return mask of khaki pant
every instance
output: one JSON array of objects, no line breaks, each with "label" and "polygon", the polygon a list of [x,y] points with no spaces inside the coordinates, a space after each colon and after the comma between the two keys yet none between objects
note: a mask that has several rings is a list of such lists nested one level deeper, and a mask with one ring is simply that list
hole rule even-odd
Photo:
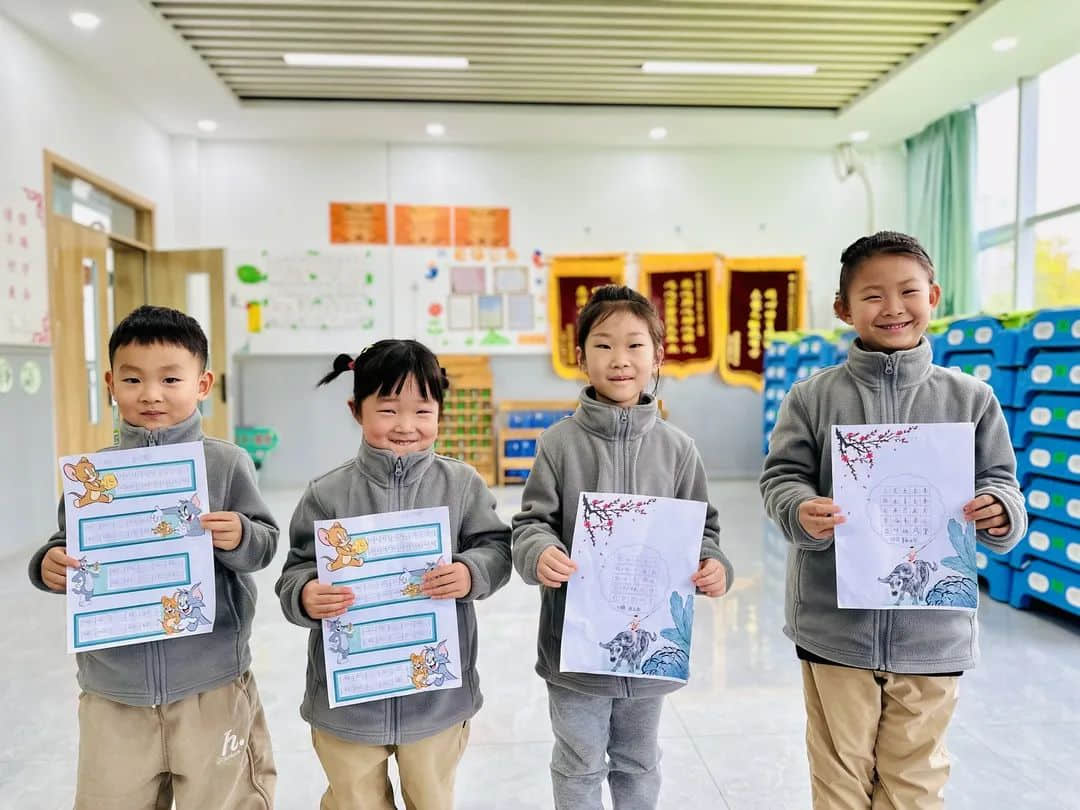
[{"label": "khaki pant", "polygon": [[254,680],[249,672],[229,684],[165,705],[154,707],[133,707],[84,692],[79,699],[79,749],[75,810],[169,810],[175,797],[177,810],[266,810],[272,808],[276,777],[268,729]]},{"label": "khaki pant", "polygon": [[873,671],[801,661],[808,723],[806,734],[814,810],[939,810],[944,807],[944,789],[950,769],[944,737],[958,699],[958,676],[913,676]]},{"label": "khaki pant", "polygon": [[408,810],[452,810],[456,768],[464,752],[469,737],[469,723],[463,723],[412,743],[397,745],[371,745],[344,740],[320,729],[312,727],[312,741],[329,783],[321,801],[320,810],[395,810],[393,788],[388,777],[388,760],[391,755],[396,756],[402,794]]}]

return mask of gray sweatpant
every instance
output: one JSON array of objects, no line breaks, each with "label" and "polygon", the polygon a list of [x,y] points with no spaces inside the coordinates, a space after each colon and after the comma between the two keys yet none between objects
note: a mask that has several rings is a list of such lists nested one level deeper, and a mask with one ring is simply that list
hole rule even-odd
[{"label": "gray sweatpant", "polygon": [[548,683],[549,705],[552,727],[555,738],[551,766],[555,810],[601,810],[601,787],[607,776],[615,810],[656,810],[661,781],[658,731],[663,698],[615,698],[591,696]]}]

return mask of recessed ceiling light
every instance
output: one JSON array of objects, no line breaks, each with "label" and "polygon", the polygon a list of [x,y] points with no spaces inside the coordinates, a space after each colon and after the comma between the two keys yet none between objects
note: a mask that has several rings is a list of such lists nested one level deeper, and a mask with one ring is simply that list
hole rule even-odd
[{"label": "recessed ceiling light", "polygon": [[662,140],[667,137],[668,131],[665,127],[659,126],[652,128],[649,132],[649,137],[654,140]]},{"label": "recessed ceiling light", "polygon": [[851,142],[856,143],[866,142],[870,136],[869,132],[865,130],[858,130],[850,133],[849,137]]},{"label": "recessed ceiling light", "polygon": [[400,69],[461,70],[469,67],[468,59],[461,57],[448,57],[397,55],[383,55],[336,53],[285,53],[283,57],[285,63],[291,66],[312,67],[346,67]]},{"label": "recessed ceiling light", "polygon": [[997,52],[1006,52],[1013,49],[1017,46],[1018,42],[1017,37],[1005,37],[997,40],[992,43],[992,49]]},{"label": "recessed ceiling light", "polygon": [[219,127],[216,121],[208,119],[202,119],[197,122],[198,128],[204,132],[213,132]]},{"label": "recessed ceiling light", "polygon": [[749,62],[695,62],[647,61],[642,64],[642,71],[648,73],[674,74],[725,75],[754,76],[808,76],[816,73],[817,65],[808,64]]},{"label": "recessed ceiling light", "polygon": [[96,15],[92,13],[84,11],[77,11],[70,14],[69,20],[76,26],[81,29],[90,31],[95,29],[100,25],[101,19]]},{"label": "recessed ceiling light", "polygon": [[444,135],[446,131],[446,127],[441,123],[434,122],[427,124],[426,129],[427,134],[434,137],[439,137]]}]

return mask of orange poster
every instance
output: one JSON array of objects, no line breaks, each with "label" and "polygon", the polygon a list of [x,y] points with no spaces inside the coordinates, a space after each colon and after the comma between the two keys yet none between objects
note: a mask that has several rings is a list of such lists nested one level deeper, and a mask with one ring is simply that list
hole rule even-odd
[{"label": "orange poster", "polygon": [[451,246],[451,208],[443,206],[394,205],[394,244],[406,246]]},{"label": "orange poster", "polygon": [[387,207],[385,203],[361,203],[331,202],[329,207],[330,225],[330,243],[335,244],[388,244],[387,220]]},{"label": "orange poster", "polygon": [[457,207],[454,210],[454,245],[472,247],[509,247],[510,239],[510,210],[505,208]]}]

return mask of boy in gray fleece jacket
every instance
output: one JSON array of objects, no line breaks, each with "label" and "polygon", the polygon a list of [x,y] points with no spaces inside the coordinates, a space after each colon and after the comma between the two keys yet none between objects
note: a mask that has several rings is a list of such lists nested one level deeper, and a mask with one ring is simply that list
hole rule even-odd
[{"label": "boy in gray fleece jacket", "polygon": [[[570,558],[577,506],[583,491],[601,491],[709,501],[704,464],[691,438],[658,416],[657,400],[643,390],[658,372],[663,353],[663,327],[654,306],[638,292],[611,284],[596,290],[580,314],[577,327],[578,360],[591,385],[582,391],[576,413],[544,432],[522,497],[522,511],[513,519],[514,565],[527,584],[541,585],[537,672],[547,683],[552,727],[556,739],[550,764],[556,810],[601,810],[601,785],[606,775],[617,810],[649,810],[656,807],[660,786],[658,731],[663,696],[683,686],[674,681],[559,671],[567,581],[576,567]],[[719,548],[718,511],[709,503],[701,544],[699,569],[690,577],[701,594],[717,597],[724,594],[732,580],[732,567]]]},{"label": "boy in gray fleece jacket", "polygon": [[[257,593],[251,573],[266,567],[274,556],[279,531],[257,489],[251,458],[233,443],[203,436],[198,405],[211,391],[214,375],[206,369],[207,339],[197,321],[176,310],[144,305],[119,322],[109,342],[110,366],[106,382],[123,418],[116,450],[203,440],[211,511],[199,517],[213,538],[215,569],[216,614],[212,633],[76,654],[79,683],[83,690],[79,703],[79,756],[75,808],[81,809],[169,807],[174,798],[179,810],[272,808],[276,774],[264,712],[249,668],[251,657],[248,646]],[[29,562],[30,581],[40,589],[64,593],[68,569],[78,568],[79,561],[67,555],[64,499],[58,509],[59,528]]]},{"label": "boy in gray fleece jacket", "polygon": [[[309,631],[306,687],[300,713],[312,728],[312,742],[329,781],[321,810],[394,810],[393,791],[386,774],[389,757],[396,756],[402,791],[409,809],[452,810],[455,771],[468,739],[469,721],[483,705],[476,664],[477,634],[474,600],[488,597],[508,581],[510,573],[510,530],[495,514],[495,499],[473,467],[433,452],[447,379],[432,352],[416,341],[382,340],[365,349],[356,360],[341,354],[320,385],[351,369],[354,394],[348,405],[364,434],[357,457],[311,482],[295,510],[290,527],[291,548],[276,587],[285,617]],[[452,551],[451,561],[423,575],[422,593],[429,598],[456,598],[461,667],[459,688],[421,692],[329,709],[323,646],[323,621],[343,615],[355,599],[349,587],[318,583],[314,521],[437,506],[448,506]]]},{"label": "boy in gray fleece jacket", "polygon": [[1004,417],[990,387],[977,379],[932,364],[932,349],[923,334],[940,295],[930,258],[913,237],[883,231],[855,242],[844,253],[835,313],[859,333],[845,365],[827,369],[794,386],[783,402],[760,482],[766,510],[789,539],[785,629],[801,661],[807,716],[807,741],[814,808],[941,808],[949,767],[944,736],[956,704],[959,674],[977,663],[977,618],[974,612],[939,610],[878,611],[837,608],[834,527],[843,522],[842,505],[832,502],[830,426],[838,424],[969,422],[975,425],[975,498],[964,507],[965,519],[975,522],[978,539],[995,551],[1006,552],[1025,534],[1027,522],[1024,502],[1015,477],[1015,461]]}]

